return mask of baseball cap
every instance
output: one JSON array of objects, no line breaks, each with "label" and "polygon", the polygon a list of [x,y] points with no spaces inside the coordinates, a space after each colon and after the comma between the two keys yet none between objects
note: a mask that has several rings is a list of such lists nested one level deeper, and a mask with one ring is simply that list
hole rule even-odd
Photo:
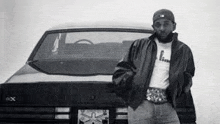
[{"label": "baseball cap", "polygon": [[161,9],[157,11],[156,11],[153,16],[153,22],[157,21],[159,19],[164,18],[169,20],[175,23],[175,21],[174,14],[172,13],[173,12],[167,9]]}]

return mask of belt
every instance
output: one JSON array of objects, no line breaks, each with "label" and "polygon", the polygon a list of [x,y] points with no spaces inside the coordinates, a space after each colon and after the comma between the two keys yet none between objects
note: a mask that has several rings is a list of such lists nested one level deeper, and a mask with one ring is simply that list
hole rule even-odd
[{"label": "belt", "polygon": [[164,89],[150,87],[147,89],[146,97],[146,101],[147,100],[153,103],[158,104],[162,104],[167,102],[168,100],[167,99],[166,90]]}]

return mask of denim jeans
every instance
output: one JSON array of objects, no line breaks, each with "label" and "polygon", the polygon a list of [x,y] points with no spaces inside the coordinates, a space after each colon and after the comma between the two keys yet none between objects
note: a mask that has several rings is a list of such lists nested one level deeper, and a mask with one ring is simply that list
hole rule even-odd
[{"label": "denim jeans", "polygon": [[135,110],[134,110],[130,107],[128,107],[128,124],[180,124],[179,119],[175,110],[171,105],[170,103],[156,104],[153,103],[146,100],[144,100],[142,104]]}]

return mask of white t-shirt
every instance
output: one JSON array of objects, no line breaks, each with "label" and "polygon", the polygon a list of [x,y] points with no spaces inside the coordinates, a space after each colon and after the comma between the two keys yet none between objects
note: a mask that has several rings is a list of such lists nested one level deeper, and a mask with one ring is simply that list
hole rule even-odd
[{"label": "white t-shirt", "polygon": [[171,52],[171,48],[172,42],[166,43],[160,43],[156,37],[155,41],[157,45],[157,55],[153,71],[149,87],[153,87],[162,89],[166,89],[169,85],[169,72],[170,64]]}]

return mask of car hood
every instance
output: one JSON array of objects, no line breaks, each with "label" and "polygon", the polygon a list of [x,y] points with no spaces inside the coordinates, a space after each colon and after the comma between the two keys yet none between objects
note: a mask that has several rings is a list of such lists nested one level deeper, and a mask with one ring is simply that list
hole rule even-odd
[{"label": "car hood", "polygon": [[38,70],[34,68],[27,64],[25,64],[21,69],[17,71],[14,75],[7,80],[6,83],[30,83],[47,82],[68,82],[81,81],[85,82],[94,81],[107,82],[111,82],[112,80],[112,75],[104,75],[100,74],[94,75],[67,75],[49,74],[45,73]]}]

